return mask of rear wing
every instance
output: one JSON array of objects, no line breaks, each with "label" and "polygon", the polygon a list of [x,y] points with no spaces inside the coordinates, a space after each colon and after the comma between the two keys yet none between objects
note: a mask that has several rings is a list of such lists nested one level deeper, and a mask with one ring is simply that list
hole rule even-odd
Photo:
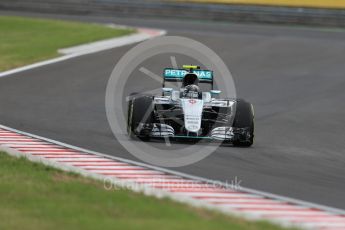
[{"label": "rear wing", "polygon": [[192,69],[189,71],[185,69],[181,69],[165,68],[163,73],[164,81],[182,81],[184,77],[187,73],[193,73],[197,75],[199,79],[199,82],[204,83],[209,83],[213,84],[213,71],[208,70]]}]

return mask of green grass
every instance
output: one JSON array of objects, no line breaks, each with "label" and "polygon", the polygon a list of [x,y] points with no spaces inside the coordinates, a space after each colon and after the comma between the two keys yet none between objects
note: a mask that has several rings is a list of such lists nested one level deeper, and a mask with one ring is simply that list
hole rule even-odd
[{"label": "green grass", "polygon": [[79,229],[156,229],[224,229],[231,230],[238,229],[261,230],[275,230],[282,229],[266,222],[249,222],[207,210],[194,208],[166,199],[158,199],[129,191],[120,189],[108,191],[103,188],[103,183],[74,174],[61,171],[39,164],[30,162],[23,158],[18,159],[0,152],[0,229],[21,230],[54,229],[58,230]]},{"label": "green grass", "polygon": [[0,16],[0,71],[6,70],[17,67],[58,56],[57,49],[73,46],[84,43],[92,42],[98,40],[130,34],[134,31],[130,29],[115,29],[100,25],[56,20],[37,19],[31,18],[7,16]]}]

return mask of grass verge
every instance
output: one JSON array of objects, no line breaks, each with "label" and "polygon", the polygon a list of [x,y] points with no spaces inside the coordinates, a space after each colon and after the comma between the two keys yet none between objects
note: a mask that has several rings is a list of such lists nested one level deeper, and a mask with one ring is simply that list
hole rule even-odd
[{"label": "grass verge", "polygon": [[236,229],[261,230],[277,230],[281,228],[266,222],[248,222],[241,219],[231,217],[212,211],[190,207],[167,199],[158,199],[129,191],[125,190],[105,190],[101,182],[58,170],[36,163],[30,162],[23,158],[14,158],[0,151],[0,229],[24,229],[29,230],[46,229],[57,230],[63,228],[64,230],[75,229],[188,229],[223,229],[232,230]]},{"label": "grass verge", "polygon": [[135,31],[128,29],[116,29],[100,25],[56,20],[38,19],[22,17],[6,16],[0,16],[0,71],[2,71],[55,57],[59,55],[57,51],[58,49],[109,38],[127,35]]}]

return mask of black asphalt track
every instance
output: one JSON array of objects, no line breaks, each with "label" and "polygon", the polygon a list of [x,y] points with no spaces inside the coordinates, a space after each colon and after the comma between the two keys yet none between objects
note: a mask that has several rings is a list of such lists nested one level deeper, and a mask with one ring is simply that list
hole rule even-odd
[{"label": "black asphalt track", "polygon": [[[127,19],[92,17],[65,17],[53,15],[37,15],[35,16],[56,17],[80,20],[162,28],[166,29],[169,35],[185,36],[202,42],[215,51],[226,63],[232,72],[235,81],[238,96],[245,98],[253,103],[256,109],[256,142],[252,148],[241,148],[221,147],[209,157],[195,164],[175,169],[190,174],[225,181],[230,181],[237,177],[243,186],[326,205],[345,209],[345,85],[345,32],[337,29],[327,29],[233,24],[198,21],[179,21],[159,19]],[[114,65],[133,46],[127,46],[80,57],[0,78],[0,123],[15,128],[78,146],[108,154],[132,159],[136,159],[124,150],[114,138],[109,127],[105,113],[104,101],[106,84]],[[147,80],[129,86],[128,90],[147,89],[158,83]],[[155,70],[160,68],[163,62],[155,62],[149,67]]]}]

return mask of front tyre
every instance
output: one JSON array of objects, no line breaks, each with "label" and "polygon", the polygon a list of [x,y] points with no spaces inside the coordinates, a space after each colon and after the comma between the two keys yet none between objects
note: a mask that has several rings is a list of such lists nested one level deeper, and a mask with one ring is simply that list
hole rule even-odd
[{"label": "front tyre", "polygon": [[233,143],[234,146],[239,147],[250,147],[254,142],[254,112],[253,105],[243,100],[237,100],[236,105],[236,112],[233,124],[233,127],[236,128],[247,129],[247,130],[244,136],[241,136],[241,138],[237,138]]},{"label": "front tyre", "polygon": [[146,141],[150,139],[150,128],[144,128],[151,125],[153,121],[153,101],[152,96],[138,95],[131,99],[128,104],[128,108],[127,129],[128,135],[132,138],[137,137],[142,140]]}]

